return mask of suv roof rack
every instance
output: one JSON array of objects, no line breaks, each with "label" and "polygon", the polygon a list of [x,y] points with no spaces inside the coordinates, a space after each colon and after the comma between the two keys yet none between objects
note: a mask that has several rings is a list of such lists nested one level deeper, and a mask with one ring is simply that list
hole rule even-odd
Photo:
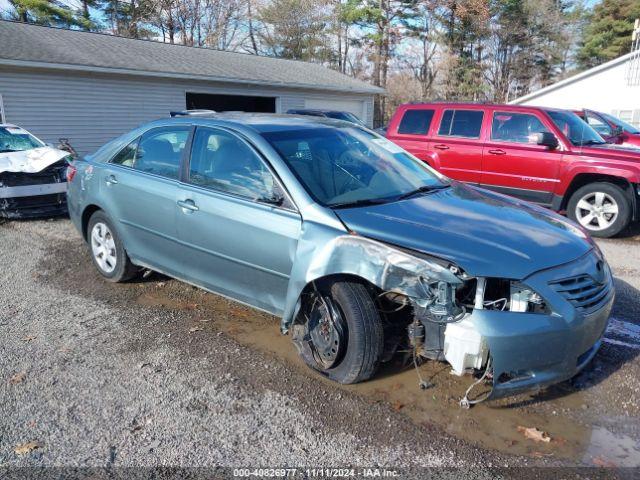
[{"label": "suv roof rack", "polygon": [[217,111],[206,109],[186,109],[188,110],[176,111],[170,111],[170,117],[195,116],[202,115],[208,115],[215,114]]}]

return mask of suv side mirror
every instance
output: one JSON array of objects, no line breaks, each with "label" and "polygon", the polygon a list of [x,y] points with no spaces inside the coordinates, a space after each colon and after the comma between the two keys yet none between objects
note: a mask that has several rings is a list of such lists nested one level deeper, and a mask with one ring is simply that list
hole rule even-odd
[{"label": "suv side mirror", "polygon": [[550,149],[556,149],[559,145],[559,141],[553,133],[549,132],[539,132],[534,134],[535,142],[538,145],[546,146]]}]

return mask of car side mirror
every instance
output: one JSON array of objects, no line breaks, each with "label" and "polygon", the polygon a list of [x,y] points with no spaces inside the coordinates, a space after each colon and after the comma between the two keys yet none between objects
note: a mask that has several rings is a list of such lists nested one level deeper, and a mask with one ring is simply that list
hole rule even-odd
[{"label": "car side mirror", "polygon": [[612,128],[611,136],[617,136],[615,137],[622,135],[623,133],[623,128],[619,126],[616,126]]},{"label": "car side mirror", "polygon": [[550,132],[539,132],[534,135],[536,145],[540,145],[545,146],[552,150],[558,148],[559,144],[558,140],[554,134]]}]

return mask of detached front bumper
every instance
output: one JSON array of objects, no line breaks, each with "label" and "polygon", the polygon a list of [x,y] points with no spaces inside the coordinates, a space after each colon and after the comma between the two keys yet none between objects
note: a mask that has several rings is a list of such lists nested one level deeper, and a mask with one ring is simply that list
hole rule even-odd
[{"label": "detached front bumper", "polygon": [[549,304],[553,313],[549,315],[506,312],[490,310],[475,310],[472,315],[474,323],[487,342],[493,361],[493,389],[490,398],[494,399],[544,387],[570,379],[583,369],[596,354],[607,326],[615,295],[611,273],[608,266],[595,252],[591,251],[580,259],[562,266],[536,273],[522,282],[536,290]]}]

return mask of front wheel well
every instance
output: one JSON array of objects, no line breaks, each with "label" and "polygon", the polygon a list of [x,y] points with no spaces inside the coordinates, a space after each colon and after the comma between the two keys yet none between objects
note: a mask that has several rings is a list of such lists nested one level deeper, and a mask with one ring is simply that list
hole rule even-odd
[{"label": "front wheel well", "polygon": [[598,182],[611,183],[621,188],[628,196],[633,205],[635,205],[633,188],[632,184],[626,179],[621,177],[610,175],[591,173],[583,173],[575,176],[564,195],[561,203],[560,210],[566,210],[571,197],[577,190],[586,185]]},{"label": "front wheel well", "polygon": [[91,204],[86,207],[82,213],[81,222],[81,226],[82,230],[81,230],[84,240],[87,241],[88,237],[88,232],[87,232],[89,221],[92,215],[97,211],[102,210],[99,206]]}]

